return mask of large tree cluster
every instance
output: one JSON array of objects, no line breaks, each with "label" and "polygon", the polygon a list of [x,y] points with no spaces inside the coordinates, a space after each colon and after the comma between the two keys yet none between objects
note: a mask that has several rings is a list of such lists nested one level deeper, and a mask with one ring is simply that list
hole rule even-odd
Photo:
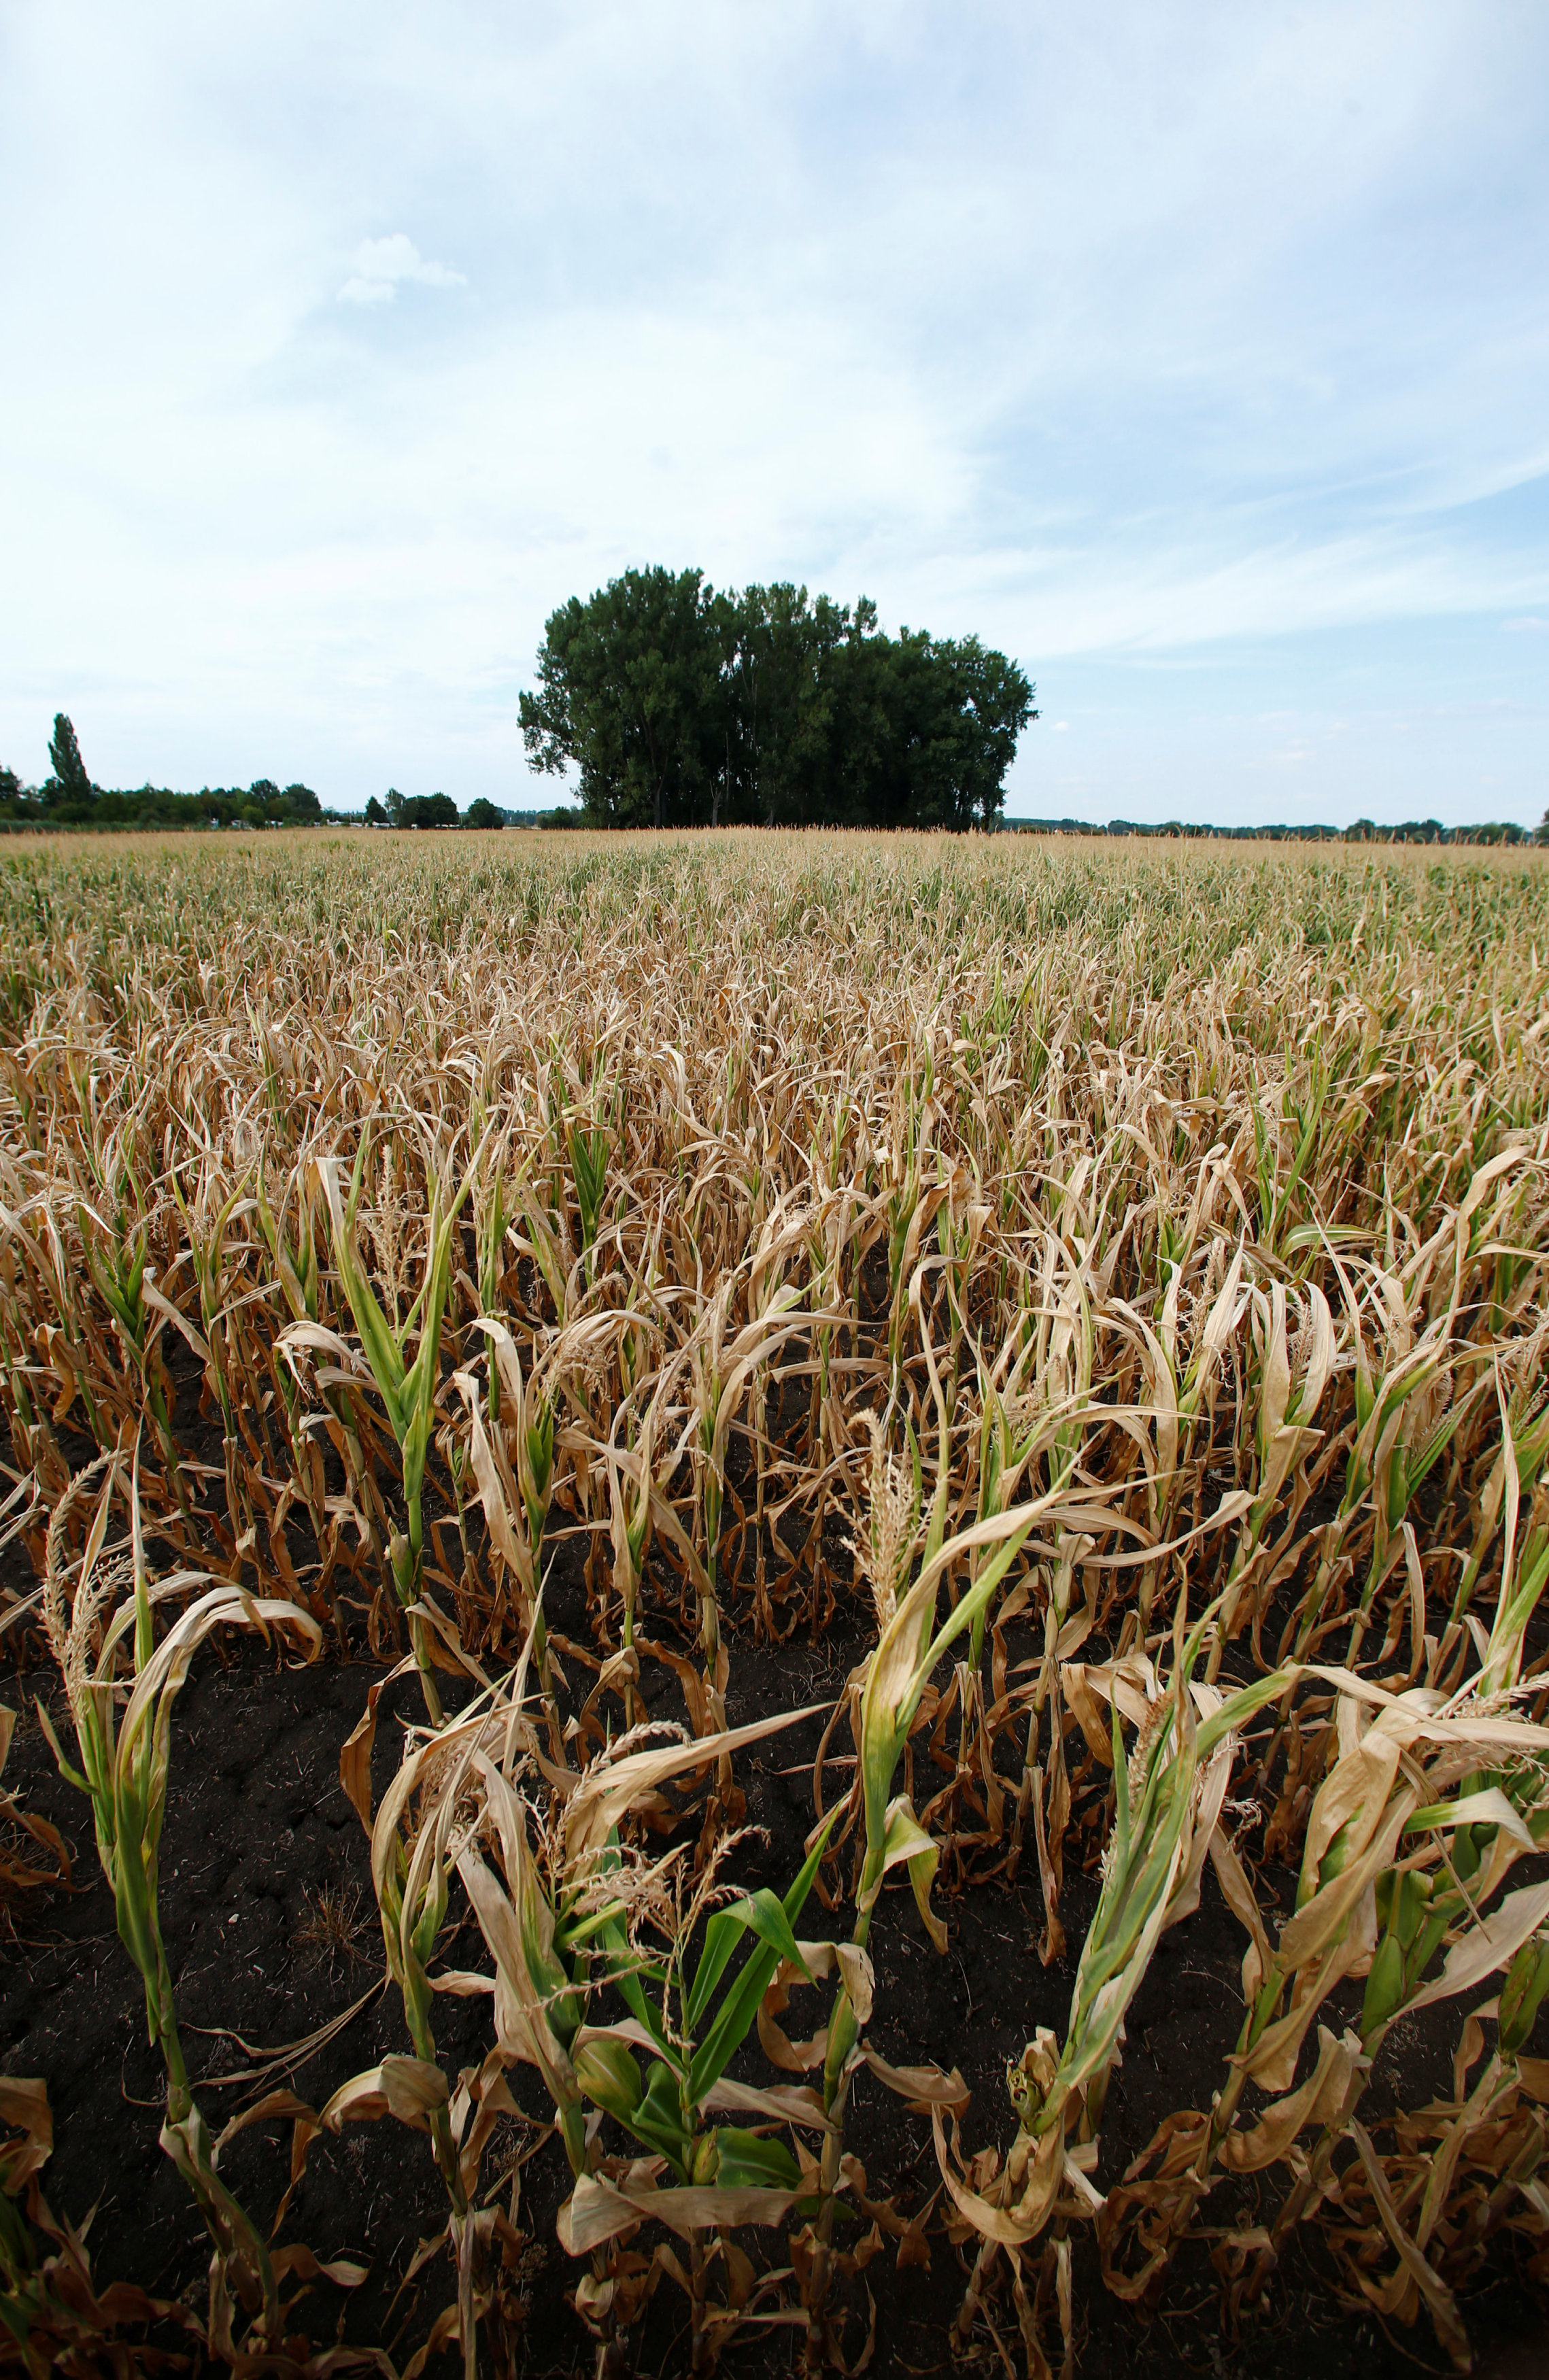
[{"label": "large tree cluster", "polygon": [[881,632],[870,600],[850,608],[787,583],[718,592],[696,568],[674,573],[661,566],[627,572],[584,601],[574,597],[548,618],[535,691],[521,696],[520,718],[530,765],[540,771],[575,775],[587,819],[608,826],[843,824],[961,829],[995,822],[1019,734],[1035,713],[1033,686],[1016,663],[973,638],[947,640],[905,628],[896,638]]}]

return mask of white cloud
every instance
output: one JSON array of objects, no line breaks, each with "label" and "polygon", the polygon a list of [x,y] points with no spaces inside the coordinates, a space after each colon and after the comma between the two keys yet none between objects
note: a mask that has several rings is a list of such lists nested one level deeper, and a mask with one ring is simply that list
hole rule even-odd
[{"label": "white cloud", "polygon": [[1549,617],[1525,615],[1505,620],[1502,625],[1505,632],[1531,632],[1549,631]]},{"label": "white cloud", "polygon": [[[720,584],[788,576],[946,635],[979,630],[1038,679],[1047,714],[1016,765],[1032,809],[1076,717],[1091,799],[1131,815],[1155,783],[1168,811],[1231,816],[1263,756],[1299,738],[1243,724],[1266,710],[1342,711],[1342,682],[1320,698],[1303,674],[1361,646],[1359,764],[1369,782],[1426,761],[1463,804],[1488,774],[1543,807],[1536,640],[1498,627],[1549,619],[1543,509],[1549,350],[1540,261],[1549,228],[1549,18],[1470,1],[1290,0],[1277,13],[1127,0],[1084,17],[1044,0],[990,0],[964,16],[889,0],[585,0],[490,10],[482,0],[243,1],[191,17],[183,0],[14,11],[0,90],[0,307],[30,369],[0,383],[0,441],[30,467],[0,480],[0,760],[41,774],[53,711],[69,708],[101,780],[193,783],[299,776],[341,801],[396,784],[519,799],[526,781],[514,710],[549,611],[633,563],[700,563]],[[1428,674],[1475,704],[1511,692],[1485,771],[1477,724],[1426,743],[1392,724]],[[1315,741],[1307,801],[1333,785]],[[412,302],[465,286],[478,303]]]},{"label": "white cloud", "polygon": [[361,242],[355,258],[356,270],[336,293],[341,300],[354,304],[373,305],[392,301],[401,282],[408,282],[438,287],[466,286],[466,276],[455,269],[421,258],[413,241],[401,232],[382,238],[369,238]]}]

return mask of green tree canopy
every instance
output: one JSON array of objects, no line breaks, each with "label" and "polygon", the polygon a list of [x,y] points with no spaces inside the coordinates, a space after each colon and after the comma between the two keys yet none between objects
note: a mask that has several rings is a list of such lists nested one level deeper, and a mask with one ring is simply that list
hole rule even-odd
[{"label": "green tree canopy", "polygon": [[480,830],[496,830],[503,828],[505,821],[501,810],[490,798],[477,797],[469,804],[463,821],[469,828]]},{"label": "green tree canopy", "polygon": [[1021,731],[1035,715],[1033,686],[1013,662],[973,638],[956,642],[905,629],[896,640],[878,631],[876,606],[864,597],[853,610],[789,582],[718,594],[698,571],[632,570],[584,601],[575,597],[550,617],[539,660],[539,690],[521,698],[521,725],[531,766],[552,774],[575,769],[587,821],[615,826],[826,822],[958,827],[992,823],[1004,803],[1004,782]]},{"label": "green tree canopy", "polygon": [[60,713],[54,716],[54,732],[48,747],[54,774],[44,789],[45,798],[53,793],[55,796],[51,808],[91,803],[94,790],[81,757],[76,732],[67,714]]},{"label": "green tree canopy", "polygon": [[521,725],[531,766],[551,774],[575,767],[587,813],[618,826],[691,824],[708,812],[716,750],[721,657],[709,589],[697,569],[673,574],[661,567],[628,572],[584,602],[575,597],[549,618],[539,662],[539,691],[521,697]]},{"label": "green tree canopy", "polygon": [[[408,828],[428,829],[455,827],[459,822],[457,805],[454,799],[443,792],[438,791],[428,795],[400,799],[398,813],[392,822]],[[389,809],[391,813],[393,796],[389,795]]]}]

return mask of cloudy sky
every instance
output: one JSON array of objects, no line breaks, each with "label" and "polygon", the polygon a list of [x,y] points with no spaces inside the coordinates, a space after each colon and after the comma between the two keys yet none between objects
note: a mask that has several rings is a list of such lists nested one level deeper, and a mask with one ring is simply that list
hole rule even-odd
[{"label": "cloudy sky", "polygon": [[807,0],[0,0],[0,759],[38,779],[54,710],[69,710],[98,783],[188,785],[300,778],[343,807],[393,785],[520,804],[551,797],[525,770],[515,713],[548,611],[634,563],[697,564],[720,585],[781,577],[878,603],[884,625],[979,633],[1022,661],[1043,704],[1010,779],[1010,811],[1159,820],[1538,819],[1549,796],[1549,29],[1542,0],[1096,1],[1093,4]]}]

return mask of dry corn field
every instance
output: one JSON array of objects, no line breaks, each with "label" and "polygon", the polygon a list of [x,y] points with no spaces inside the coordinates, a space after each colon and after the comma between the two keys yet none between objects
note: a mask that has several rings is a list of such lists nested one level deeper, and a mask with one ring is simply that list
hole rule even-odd
[{"label": "dry corn field", "polygon": [[1470,2367],[1540,2331],[1549,2277],[1549,875],[1539,857],[793,835],[505,837],[12,842],[0,856],[0,1303],[6,1468],[0,2365],[32,2373],[652,2372],[1346,2373]]}]

